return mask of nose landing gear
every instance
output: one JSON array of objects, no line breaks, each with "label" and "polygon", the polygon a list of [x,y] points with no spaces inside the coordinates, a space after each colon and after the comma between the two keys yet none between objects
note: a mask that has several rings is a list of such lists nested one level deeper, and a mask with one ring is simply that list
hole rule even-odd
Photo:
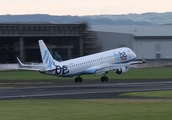
[{"label": "nose landing gear", "polygon": [[105,75],[108,74],[108,71],[106,71],[103,76],[102,78],[101,76],[101,82],[108,82],[109,78],[108,80],[108,77]]}]

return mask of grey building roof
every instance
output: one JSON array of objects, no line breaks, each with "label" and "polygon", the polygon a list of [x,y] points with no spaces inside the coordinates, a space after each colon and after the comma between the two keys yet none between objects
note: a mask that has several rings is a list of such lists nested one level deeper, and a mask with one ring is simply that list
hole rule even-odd
[{"label": "grey building roof", "polygon": [[156,37],[165,36],[172,36],[172,26],[168,25],[156,26],[143,26],[123,25],[125,26],[117,25],[113,25],[115,26],[109,25],[93,25],[92,27],[91,25],[91,30],[96,31],[112,32],[118,33],[122,33],[133,34],[135,36],[141,37],[141,36],[145,37],[143,36],[158,36]]}]

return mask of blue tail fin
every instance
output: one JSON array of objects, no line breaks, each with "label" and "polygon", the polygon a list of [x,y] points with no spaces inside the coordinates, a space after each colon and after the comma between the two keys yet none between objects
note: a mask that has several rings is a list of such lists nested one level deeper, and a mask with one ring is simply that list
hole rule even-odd
[{"label": "blue tail fin", "polygon": [[54,60],[50,53],[48,49],[43,41],[44,40],[39,40],[39,45],[41,53],[42,60],[44,65],[44,68],[45,66],[47,70],[51,70],[55,68],[54,64],[53,66]]}]

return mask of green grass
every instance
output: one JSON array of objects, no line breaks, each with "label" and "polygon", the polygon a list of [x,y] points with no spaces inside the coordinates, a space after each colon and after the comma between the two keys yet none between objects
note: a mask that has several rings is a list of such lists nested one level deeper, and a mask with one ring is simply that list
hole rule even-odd
[{"label": "green grass", "polygon": [[[118,100],[112,99],[106,99],[102,100],[14,100],[0,101],[0,120],[127,120],[168,120],[172,120],[172,100],[126,100],[122,99]],[[108,75],[109,79],[155,79],[168,78],[172,78],[172,73],[171,75],[172,68],[149,68],[145,69],[133,69],[129,70],[126,74],[118,75],[111,71]],[[48,80],[69,79],[67,78],[62,78],[51,76],[40,74],[39,72],[29,71],[0,71],[0,80]],[[137,96],[156,97],[172,97],[172,91],[153,91],[149,92],[134,92],[122,94],[122,95],[133,96],[133,94]],[[101,76],[88,75],[90,76],[83,76],[83,79],[100,79]],[[69,78],[72,79],[74,78]]]},{"label": "green grass", "polygon": [[112,99],[106,100],[107,99],[103,100],[16,100],[0,101],[0,120],[165,120],[171,120],[172,116],[172,111],[171,109],[172,105],[172,101],[170,100],[116,100]]},{"label": "green grass", "polygon": [[[135,69],[130,69],[127,73],[118,75],[112,71],[110,71],[107,75],[111,80],[114,79],[162,79],[167,78],[165,79],[172,78],[171,70],[172,72],[172,67],[169,67],[165,68],[153,68]],[[34,71],[24,71],[18,70],[20,71],[1,71],[0,74],[0,80],[58,80],[60,79],[73,80],[73,78],[66,78],[58,77],[54,76],[44,75],[38,72]],[[83,79],[90,79],[88,80],[95,79],[101,79],[99,78],[103,75],[94,76],[96,75],[82,75]]]},{"label": "green grass", "polygon": [[133,92],[125,93],[121,94],[121,96],[125,96],[140,97],[157,97],[168,98],[172,98],[172,90],[168,90],[166,91],[156,91],[142,92]]},{"label": "green grass", "polygon": [[46,75],[40,73],[36,71],[29,71],[19,70],[15,71],[15,70],[13,71],[1,71],[0,74],[1,78],[0,76],[0,80],[49,80],[58,79],[58,77]]}]

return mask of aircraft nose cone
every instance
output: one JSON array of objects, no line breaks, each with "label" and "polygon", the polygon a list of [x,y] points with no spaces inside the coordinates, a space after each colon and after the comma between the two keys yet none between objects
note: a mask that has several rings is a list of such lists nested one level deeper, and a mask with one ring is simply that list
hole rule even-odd
[{"label": "aircraft nose cone", "polygon": [[137,57],[135,53],[133,52],[132,54],[133,58],[136,58]]}]

